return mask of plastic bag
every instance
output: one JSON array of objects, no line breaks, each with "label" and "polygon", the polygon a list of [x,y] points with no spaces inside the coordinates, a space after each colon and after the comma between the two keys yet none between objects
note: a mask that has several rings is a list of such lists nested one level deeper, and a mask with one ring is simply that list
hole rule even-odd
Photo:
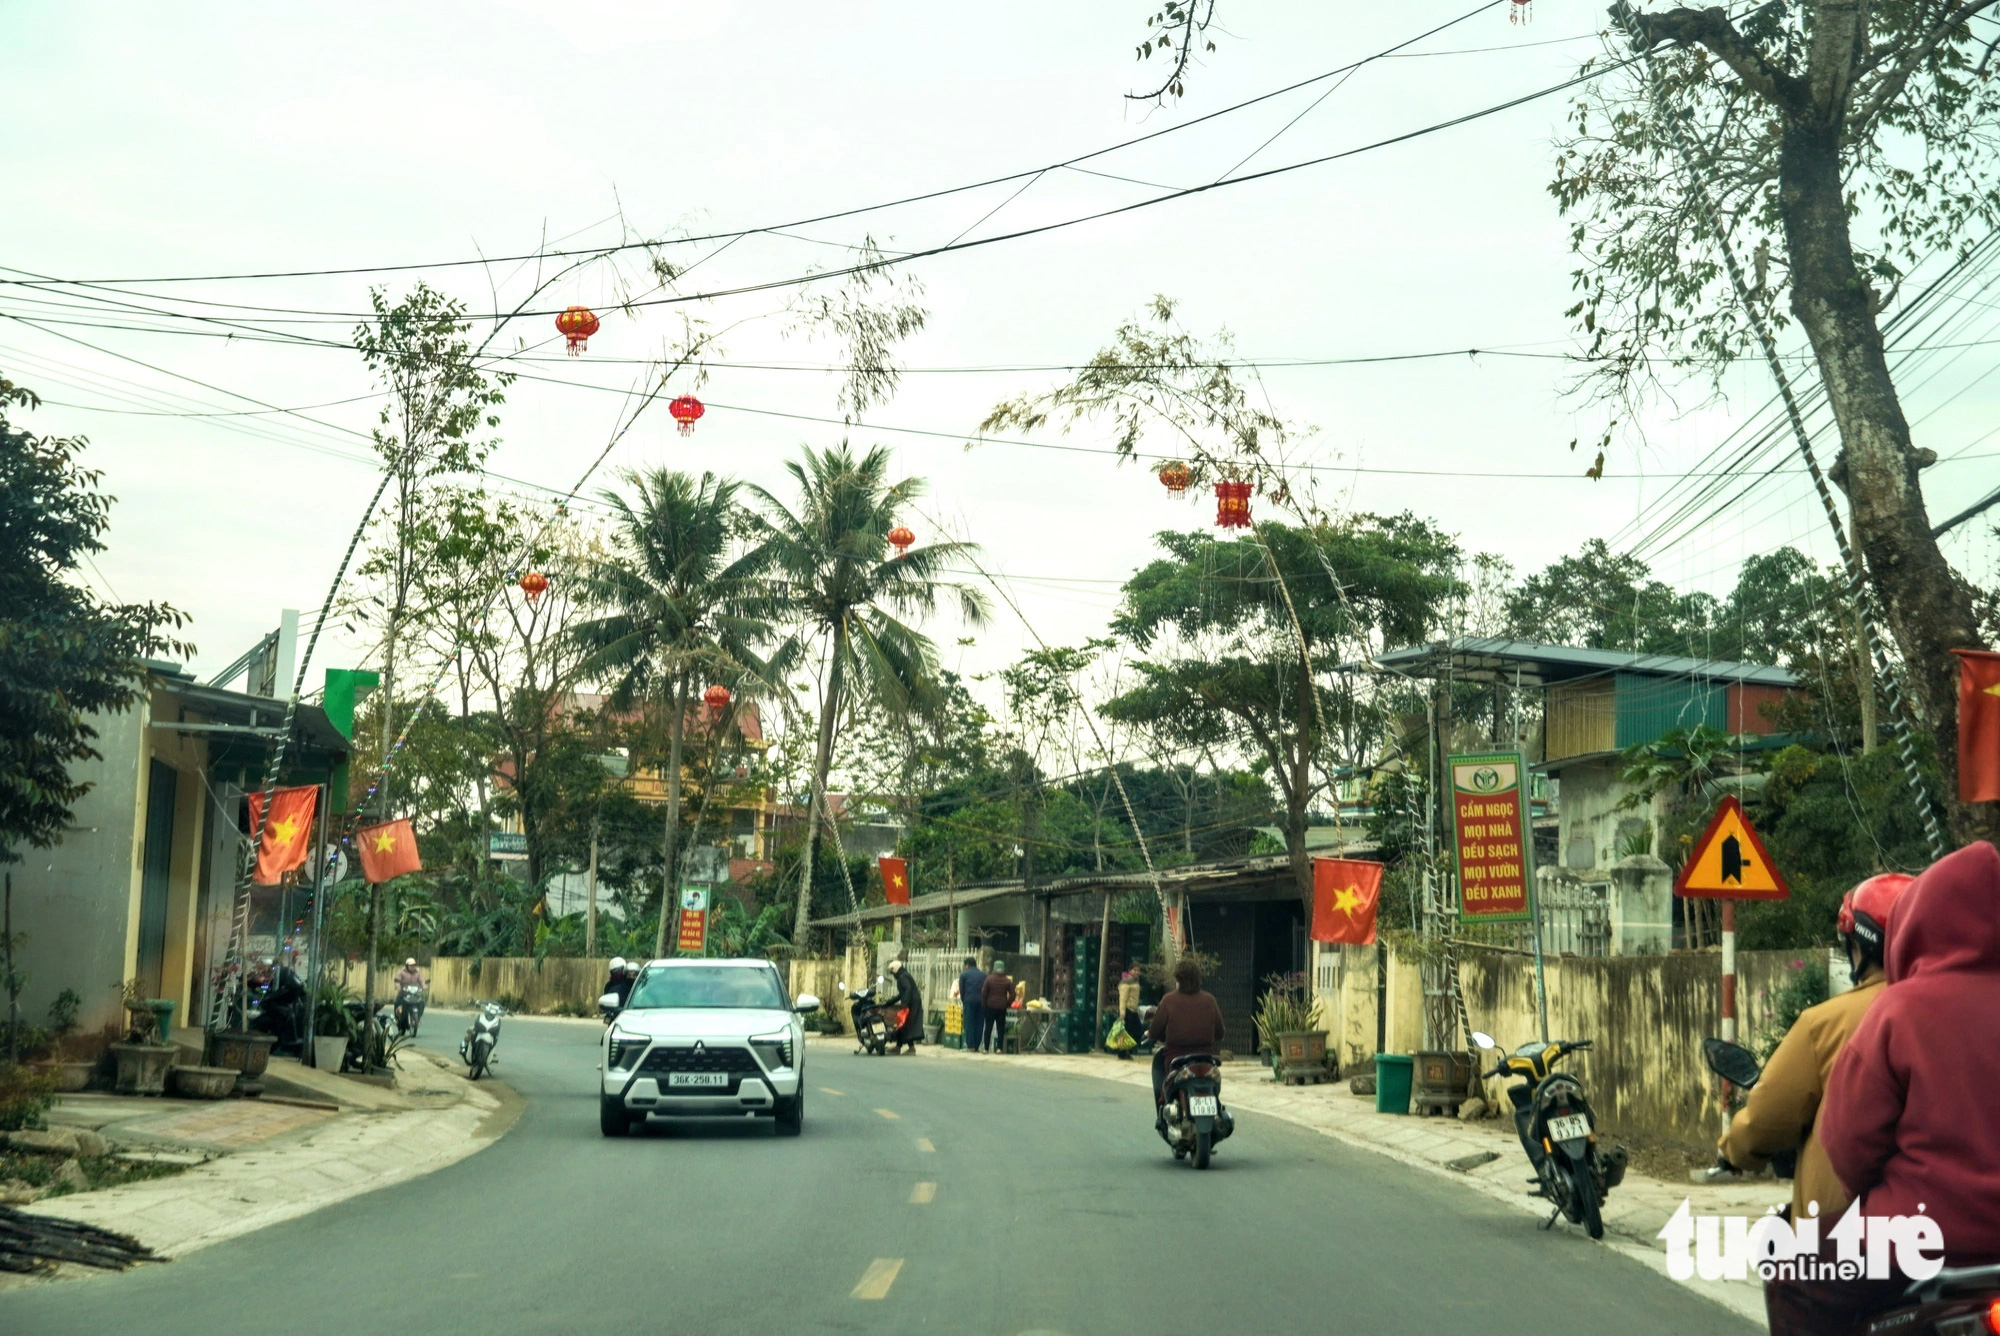
[{"label": "plastic bag", "polygon": [[1127,1051],[1137,1047],[1138,1041],[1129,1034],[1122,1019],[1115,1020],[1105,1040],[1106,1047],[1114,1051]]}]

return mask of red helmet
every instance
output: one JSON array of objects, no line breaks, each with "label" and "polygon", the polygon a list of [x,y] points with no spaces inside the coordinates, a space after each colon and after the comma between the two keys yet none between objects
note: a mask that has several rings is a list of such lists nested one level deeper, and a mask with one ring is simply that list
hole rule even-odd
[{"label": "red helmet", "polygon": [[1878,959],[1886,958],[1886,941],[1896,900],[1914,880],[1912,876],[1896,873],[1884,873],[1868,878],[1843,896],[1836,927],[1843,940],[1852,937],[1861,943],[1864,953]]}]

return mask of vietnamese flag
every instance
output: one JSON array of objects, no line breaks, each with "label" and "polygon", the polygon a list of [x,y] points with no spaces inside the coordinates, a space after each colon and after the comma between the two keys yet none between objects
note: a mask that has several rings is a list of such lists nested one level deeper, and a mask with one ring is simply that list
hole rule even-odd
[{"label": "vietnamese flag", "polygon": [[1959,701],[1957,770],[1960,801],[1966,802],[2000,802],[2000,653],[1960,649],[1950,651],[1959,658],[1961,669]]},{"label": "vietnamese flag", "polygon": [[[308,857],[316,808],[317,786],[278,788],[273,791],[270,816],[264,821],[253,877],[254,885],[277,885],[284,874],[301,867]],[[264,800],[262,791],[247,794],[251,836],[256,837]]]},{"label": "vietnamese flag", "polygon": [[421,865],[411,822],[407,818],[361,829],[356,832],[356,843],[359,849],[364,878],[371,883],[383,883],[403,874],[421,871]]},{"label": "vietnamese flag", "polygon": [[1333,858],[1314,858],[1314,892],[1312,938],[1315,942],[1370,945],[1376,942],[1376,914],[1385,865],[1375,862]]},{"label": "vietnamese flag", "polygon": [[878,862],[887,901],[891,905],[909,905],[911,896],[905,859],[895,857],[881,856]]}]

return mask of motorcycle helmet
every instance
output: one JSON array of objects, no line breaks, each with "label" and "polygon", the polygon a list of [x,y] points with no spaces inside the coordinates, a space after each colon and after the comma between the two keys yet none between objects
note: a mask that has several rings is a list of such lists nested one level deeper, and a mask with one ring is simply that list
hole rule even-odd
[{"label": "motorcycle helmet", "polygon": [[417,965],[416,958],[412,957],[405,960],[405,968],[414,969]]},{"label": "motorcycle helmet", "polygon": [[1843,896],[1837,920],[1837,930],[1843,947],[1853,944],[1859,951],[1859,964],[1851,964],[1851,975],[1857,983],[1871,964],[1880,965],[1886,960],[1886,941],[1896,900],[1915,879],[1900,873],[1883,873],[1865,880]]},{"label": "motorcycle helmet", "polygon": [[623,957],[613,957],[609,963],[609,969],[611,973],[616,974],[621,972],[628,968],[628,964]]}]

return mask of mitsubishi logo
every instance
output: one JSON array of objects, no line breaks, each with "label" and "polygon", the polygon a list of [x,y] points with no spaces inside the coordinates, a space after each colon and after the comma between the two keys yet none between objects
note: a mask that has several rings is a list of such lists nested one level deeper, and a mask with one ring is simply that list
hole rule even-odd
[{"label": "mitsubishi logo", "polygon": [[705,1045],[703,1041],[697,1040],[693,1047],[693,1051],[698,1054],[705,1052]]}]

